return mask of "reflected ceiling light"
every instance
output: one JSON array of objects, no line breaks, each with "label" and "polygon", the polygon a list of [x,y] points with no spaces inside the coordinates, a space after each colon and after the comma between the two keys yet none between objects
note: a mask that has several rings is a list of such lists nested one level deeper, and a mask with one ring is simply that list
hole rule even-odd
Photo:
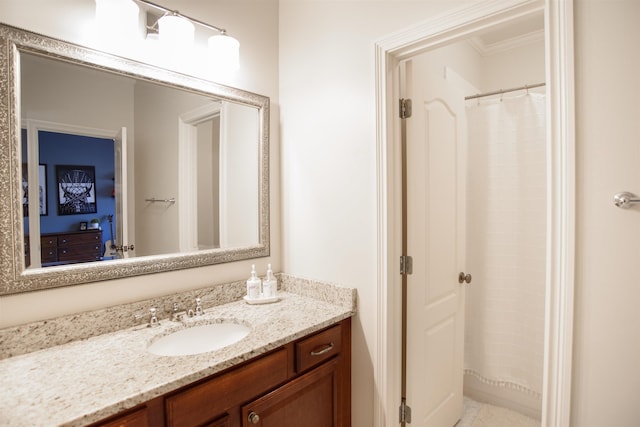
[{"label": "reflected ceiling light", "polygon": [[96,18],[97,24],[102,33],[123,38],[137,36],[139,33],[139,6],[132,0],[95,0],[96,6]]},{"label": "reflected ceiling light", "polygon": [[[194,38],[195,24],[217,32],[218,34],[209,38],[208,42],[210,55],[213,62],[226,68],[235,70],[239,68],[239,42],[234,38],[227,35],[225,29],[214,26],[193,18],[184,15],[176,11],[164,7],[146,0],[133,0],[139,3],[161,11],[165,14],[148,28],[149,32],[147,36],[149,38],[156,31],[161,42],[166,42],[173,46],[178,46],[182,48],[190,48],[193,43]],[[130,0],[117,0],[120,1],[132,1]]]}]

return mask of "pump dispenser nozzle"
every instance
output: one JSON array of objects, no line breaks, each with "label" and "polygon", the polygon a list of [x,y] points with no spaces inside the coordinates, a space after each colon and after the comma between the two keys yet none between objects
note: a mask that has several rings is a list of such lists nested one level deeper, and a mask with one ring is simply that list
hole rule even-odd
[{"label": "pump dispenser nozzle", "polygon": [[276,296],[277,288],[277,280],[274,276],[271,268],[271,264],[268,264],[267,271],[265,279],[263,283],[263,296],[267,298],[272,298]]},{"label": "pump dispenser nozzle", "polygon": [[251,299],[256,299],[260,297],[261,280],[257,276],[255,268],[255,264],[252,265],[251,277],[246,281],[247,289],[247,297]]}]

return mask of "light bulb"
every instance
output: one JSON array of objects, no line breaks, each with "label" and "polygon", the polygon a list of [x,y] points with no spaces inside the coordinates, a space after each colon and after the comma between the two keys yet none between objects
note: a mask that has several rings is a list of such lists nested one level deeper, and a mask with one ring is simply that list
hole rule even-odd
[{"label": "light bulb", "polygon": [[208,39],[208,45],[211,58],[216,67],[217,68],[234,71],[239,69],[239,49],[240,43],[234,38],[222,33],[223,34],[213,36]]},{"label": "light bulb", "polygon": [[139,7],[133,0],[95,0],[96,6],[96,21],[102,36],[108,38],[128,39],[138,37],[140,33],[139,18]]},{"label": "light bulb", "polygon": [[159,38],[160,42],[174,48],[184,49],[185,48],[191,48],[194,41],[195,27],[188,19],[175,15],[166,15],[158,20],[159,30]]}]

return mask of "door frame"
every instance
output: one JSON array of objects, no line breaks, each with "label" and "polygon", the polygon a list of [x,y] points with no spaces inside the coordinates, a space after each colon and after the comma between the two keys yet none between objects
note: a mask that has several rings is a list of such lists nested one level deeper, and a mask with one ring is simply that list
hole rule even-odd
[{"label": "door frame", "polygon": [[209,103],[178,116],[178,131],[179,135],[178,142],[178,192],[181,196],[178,212],[179,246],[181,252],[190,252],[198,249],[197,193],[196,189],[198,177],[197,169],[192,165],[197,165],[198,132],[197,125],[205,121],[221,116],[222,108],[221,103]]},{"label": "door frame", "polygon": [[420,24],[390,35],[375,43],[375,78],[377,163],[377,342],[374,367],[375,395],[374,419],[376,427],[399,425],[400,390],[401,280],[399,261],[401,253],[401,208],[399,98],[399,61],[468,36],[474,32],[509,20],[545,10],[545,47],[547,94],[547,194],[547,255],[543,397],[541,425],[545,427],[569,426],[570,416],[574,296],[575,232],[575,129],[573,23],[573,0],[492,0],[459,7]]},{"label": "door frame", "polygon": [[[33,180],[35,186],[37,186],[37,180],[31,169],[37,170],[39,162],[39,132],[44,131],[106,139],[115,139],[118,135],[118,130],[103,129],[43,120],[26,118],[22,127],[27,128],[27,140],[28,144],[27,153],[27,157],[29,168],[29,188],[32,188],[31,180]],[[41,267],[40,240],[40,217],[37,210],[33,211],[30,204],[29,218],[31,267]],[[37,204],[35,204],[35,209],[38,209]]]}]

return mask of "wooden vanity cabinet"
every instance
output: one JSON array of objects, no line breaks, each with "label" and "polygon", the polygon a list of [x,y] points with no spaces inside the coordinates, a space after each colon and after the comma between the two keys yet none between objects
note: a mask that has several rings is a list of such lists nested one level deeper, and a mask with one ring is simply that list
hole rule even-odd
[{"label": "wooden vanity cabinet", "polygon": [[137,427],[155,426],[180,427],[251,427],[255,426],[272,427],[350,427],[351,420],[351,319],[349,318],[334,325],[234,367],[155,399],[96,425],[102,426]]}]

